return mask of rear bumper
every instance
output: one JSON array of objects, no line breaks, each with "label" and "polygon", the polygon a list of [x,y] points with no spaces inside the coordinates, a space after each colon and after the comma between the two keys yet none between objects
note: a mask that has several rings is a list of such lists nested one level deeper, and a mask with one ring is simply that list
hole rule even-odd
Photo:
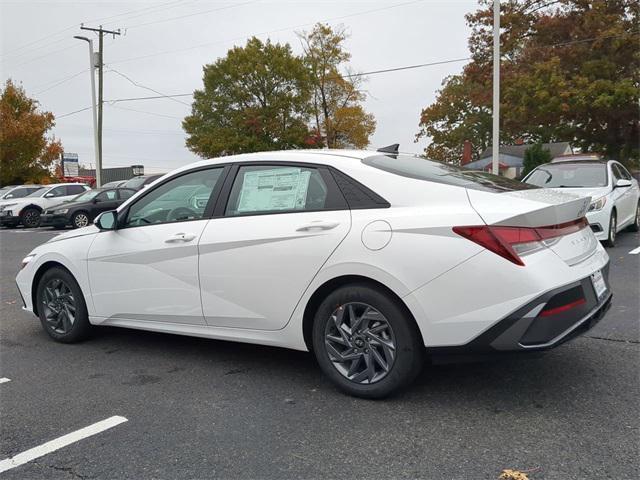
[{"label": "rear bumper", "polygon": [[[590,276],[584,278],[578,281],[550,291],[538,297],[499,322],[467,344],[458,346],[428,348],[429,352],[434,356],[483,355],[507,352],[512,353],[519,352],[542,351],[556,347],[588,331],[603,318],[611,306],[612,295],[608,279],[609,263],[602,270],[607,289],[598,298]],[[562,305],[577,304],[578,306],[562,311]],[[553,310],[559,311],[555,314],[544,315]]]}]

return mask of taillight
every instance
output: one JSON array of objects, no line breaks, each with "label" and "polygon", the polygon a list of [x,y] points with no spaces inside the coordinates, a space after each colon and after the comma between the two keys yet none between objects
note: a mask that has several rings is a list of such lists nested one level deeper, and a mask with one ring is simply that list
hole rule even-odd
[{"label": "taillight", "polygon": [[520,256],[545,247],[560,237],[574,233],[588,226],[588,222],[585,217],[561,224],[539,227],[517,227],[484,225],[480,226],[461,226],[453,227],[454,232],[480,245],[514,263],[521,266],[525,265]]}]

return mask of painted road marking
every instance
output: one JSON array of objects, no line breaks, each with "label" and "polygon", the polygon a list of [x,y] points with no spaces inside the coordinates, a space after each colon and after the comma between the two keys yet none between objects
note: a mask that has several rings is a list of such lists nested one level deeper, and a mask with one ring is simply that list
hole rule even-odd
[{"label": "painted road marking", "polygon": [[0,384],[10,382],[11,380],[9,378],[3,377],[1,378],[0,379]]},{"label": "painted road marking", "polygon": [[70,433],[23,452],[11,458],[0,461],[0,473],[14,468],[24,464],[83,439],[104,431],[128,421],[127,418],[120,416],[113,416],[106,419]]},{"label": "painted road marking", "polygon": [[640,254],[640,246],[630,251],[629,254],[635,255],[636,254]]}]

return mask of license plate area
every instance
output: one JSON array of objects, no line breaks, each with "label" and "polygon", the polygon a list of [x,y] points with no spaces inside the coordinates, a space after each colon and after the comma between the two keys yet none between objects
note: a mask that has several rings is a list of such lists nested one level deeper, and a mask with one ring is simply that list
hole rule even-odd
[{"label": "license plate area", "polygon": [[591,275],[591,282],[597,297],[599,302],[606,292],[607,288],[605,280],[601,270],[598,270]]}]

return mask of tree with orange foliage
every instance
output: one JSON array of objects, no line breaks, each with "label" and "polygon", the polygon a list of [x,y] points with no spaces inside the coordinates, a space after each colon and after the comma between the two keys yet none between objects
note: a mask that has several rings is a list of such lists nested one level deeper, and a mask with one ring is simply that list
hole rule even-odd
[{"label": "tree with orange foliage", "polygon": [[17,184],[28,182],[44,182],[51,177],[50,167],[55,159],[59,158],[63,150],[61,143],[53,137],[48,135],[49,130],[55,125],[54,116],[51,112],[43,112],[39,110],[39,102],[27,96],[23,88],[15,85],[9,78],[0,92],[0,185]]}]

